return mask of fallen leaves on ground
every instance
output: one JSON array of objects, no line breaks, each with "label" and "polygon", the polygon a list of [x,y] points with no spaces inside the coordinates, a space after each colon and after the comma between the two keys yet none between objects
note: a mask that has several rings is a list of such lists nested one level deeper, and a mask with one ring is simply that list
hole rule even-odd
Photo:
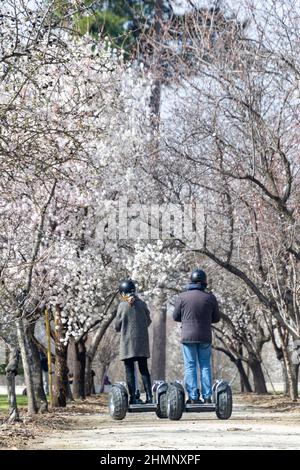
[{"label": "fallen leaves on ground", "polygon": [[91,397],[85,400],[77,400],[73,402],[69,402],[66,408],[51,408],[48,413],[33,415],[29,415],[21,411],[20,414],[20,421],[13,424],[7,423],[7,417],[4,411],[0,413],[0,450],[7,449],[15,450],[24,448],[29,441],[35,438],[40,437],[54,430],[67,430],[71,428],[73,423],[72,418],[81,415],[93,415],[96,413],[104,413],[107,409],[107,396],[103,394]]},{"label": "fallen leaves on ground", "polygon": [[254,406],[263,409],[267,409],[271,411],[292,412],[300,412],[300,401],[294,402],[288,397],[282,395],[268,394],[263,394],[247,393],[245,394],[237,394],[233,396],[233,401],[236,403],[242,402],[244,404],[248,406]]}]

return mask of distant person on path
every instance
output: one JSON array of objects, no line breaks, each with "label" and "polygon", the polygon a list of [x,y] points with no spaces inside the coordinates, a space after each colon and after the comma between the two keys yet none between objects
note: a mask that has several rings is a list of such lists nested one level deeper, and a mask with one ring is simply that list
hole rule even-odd
[{"label": "distant person on path", "polygon": [[119,286],[119,290],[121,297],[121,301],[118,308],[115,323],[115,328],[117,332],[121,332],[120,351],[120,357],[124,362],[126,375],[126,379],[130,397],[130,404],[136,404],[142,402],[136,394],[135,365],[136,361],[138,364],[146,394],[146,403],[152,403],[153,400],[150,374],[148,369],[147,360],[150,356],[149,343],[148,328],[151,323],[150,313],[146,303],[139,298],[136,294],[136,288],[135,284],[130,278],[121,282]]},{"label": "distant person on path", "polygon": [[46,395],[49,395],[49,386],[48,367],[48,362],[47,357],[44,352],[40,351],[40,362],[42,371],[43,385],[44,391]]},{"label": "distant person on path", "polygon": [[91,394],[95,394],[96,393],[95,388],[95,376],[96,374],[94,370],[92,368],[91,373]]},{"label": "distant person on path", "polygon": [[211,293],[205,291],[207,284],[206,274],[203,270],[195,269],[191,274],[191,281],[186,287],[186,291],[178,295],[173,314],[173,319],[182,324],[182,334],[181,338],[185,372],[185,386],[189,397],[187,403],[200,403],[197,375],[198,364],[200,368],[201,388],[202,398],[205,403],[211,403],[212,389],[211,358],[212,328],[212,323],[217,323],[220,319],[220,315],[217,301],[215,296]]}]

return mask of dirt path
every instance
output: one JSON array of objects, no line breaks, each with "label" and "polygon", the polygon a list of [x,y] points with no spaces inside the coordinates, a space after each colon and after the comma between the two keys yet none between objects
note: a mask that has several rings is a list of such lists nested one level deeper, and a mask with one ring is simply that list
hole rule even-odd
[{"label": "dirt path", "polygon": [[70,418],[71,429],[53,432],[44,440],[34,439],[27,448],[34,449],[95,449],[99,450],[130,449],[160,450],[209,449],[300,449],[300,411],[274,411],[244,404],[236,404],[232,418],[227,421],[218,420],[213,413],[191,414],[185,414],[181,421],[159,420],[153,413],[129,415],[121,422],[114,421],[105,413],[74,417]]}]

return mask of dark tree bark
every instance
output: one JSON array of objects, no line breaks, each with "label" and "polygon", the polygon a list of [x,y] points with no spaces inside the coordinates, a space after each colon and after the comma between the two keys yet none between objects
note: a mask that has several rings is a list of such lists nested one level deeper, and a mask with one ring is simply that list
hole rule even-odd
[{"label": "dark tree bark", "polygon": [[241,358],[239,358],[235,357],[232,353],[224,348],[217,346],[213,348],[224,353],[237,368],[240,376],[240,381],[243,386],[243,390],[240,391],[245,391],[250,393],[253,391],[250,382],[249,378],[246,372]]},{"label": "dark tree bark", "polygon": [[86,356],[85,375],[85,394],[86,396],[90,396],[92,393],[92,382],[91,378],[92,370],[92,361],[93,359],[87,350]]},{"label": "dark tree bark", "polygon": [[[239,352],[240,356],[235,359],[235,364],[237,367],[240,377],[241,388],[241,392],[251,393],[252,389],[249,378],[249,371],[245,369],[241,358],[243,357],[243,347],[241,344],[239,348]],[[247,367],[249,370],[249,367],[247,363]]]},{"label": "dark tree bark", "polygon": [[283,382],[283,392],[284,396],[288,397],[290,394],[289,387],[289,383],[286,369],[285,364],[282,358],[281,363],[282,372]]},{"label": "dark tree bark", "polygon": [[37,405],[37,409],[39,413],[43,413],[48,411],[48,404],[46,395],[44,390],[42,374],[41,363],[39,351],[36,342],[34,338],[34,324],[31,324],[27,330],[27,334],[28,340],[32,354],[32,365],[33,381],[33,385],[36,403]]},{"label": "dark tree bark", "polygon": [[278,331],[281,344],[281,348],[284,366],[284,373],[286,384],[287,393],[293,401],[297,401],[298,397],[298,389],[297,370],[294,365],[292,359],[292,355],[289,350],[289,333],[279,326]]},{"label": "dark tree bark", "polygon": [[86,395],[85,394],[85,377],[86,355],[86,351],[85,340],[81,339],[74,344],[75,352],[74,358],[73,385],[73,397],[76,399],[85,399]]},{"label": "dark tree bark", "polygon": [[260,394],[268,394],[264,375],[261,362],[253,355],[249,354],[249,366],[251,370],[253,378],[254,388],[255,393]]},{"label": "dark tree bark", "polygon": [[248,393],[252,393],[253,391],[250,382],[249,378],[246,372],[241,359],[239,359],[239,358],[235,360],[235,364],[238,370],[240,377],[241,383],[243,386],[243,391],[247,392]]},{"label": "dark tree bark", "polygon": [[15,384],[15,376],[17,375],[20,355],[20,350],[15,346],[11,351],[9,355],[9,360],[8,364],[5,369],[6,373],[7,388],[8,392],[9,409],[9,413],[8,422],[13,423],[19,421],[19,414],[17,404]]},{"label": "dark tree bark", "polygon": [[104,392],[104,388],[105,384],[104,383],[105,375],[107,368],[106,364],[102,363],[99,364],[100,370],[99,376],[101,380],[100,381],[100,393],[102,393]]},{"label": "dark tree bark", "polygon": [[294,376],[295,390],[295,394],[298,399],[299,393],[299,364],[294,364]]},{"label": "dark tree bark", "polygon": [[27,334],[26,335],[24,321],[22,317],[18,317],[16,321],[16,326],[19,346],[20,348],[24,373],[24,377],[26,386],[27,397],[28,403],[28,414],[36,414],[38,411],[38,407],[34,391],[34,386],[33,369],[32,362],[33,364],[32,350],[31,350]]},{"label": "dark tree bark", "polygon": [[[274,325],[269,326],[270,333],[273,346],[276,356],[281,365],[284,388],[283,392],[285,396],[288,396],[295,400],[298,396],[298,383],[297,383],[295,371],[290,363],[289,344],[290,336],[289,332],[282,327],[278,321],[275,329]],[[280,345],[278,345],[275,335],[275,330],[279,331],[278,332],[280,341]]]},{"label": "dark tree bark", "polygon": [[34,338],[34,323],[28,324],[23,318],[17,318],[17,328],[18,340],[21,353],[25,379],[28,404],[28,412],[34,414],[40,412],[46,412],[48,409],[47,399],[44,391],[42,377],[42,373],[39,353],[36,342]]},{"label": "dark tree bark", "polygon": [[[93,360],[92,356],[87,353],[86,355],[85,374],[85,392],[87,397],[96,393],[95,388],[94,370],[93,372],[92,369],[92,364]],[[101,375],[100,373],[100,377],[102,377]]]},{"label": "dark tree bark", "polygon": [[67,401],[74,401],[74,399],[70,383],[69,379],[68,377],[67,388]]},{"label": "dark tree bark", "polygon": [[5,346],[5,363],[7,366],[10,360],[10,350],[8,345],[6,343]]},{"label": "dark tree bark", "polygon": [[53,406],[56,407],[66,407],[66,405],[68,394],[68,376],[67,355],[67,351],[68,347],[60,340],[64,338],[64,327],[61,321],[60,314],[60,310],[57,308],[55,315],[55,353],[56,357],[55,366],[55,379],[54,383]]},{"label": "dark tree bark", "polygon": [[153,317],[153,334],[152,357],[152,365],[151,370],[152,380],[165,380],[166,376],[166,311],[166,306],[164,303],[158,305]]},{"label": "dark tree bark", "polygon": [[33,336],[29,327],[29,324],[26,318],[27,313],[26,308],[26,300],[31,289],[32,285],[32,281],[35,263],[38,257],[40,246],[42,242],[45,219],[48,207],[54,195],[57,182],[55,179],[48,197],[41,209],[39,223],[36,232],[36,238],[34,244],[27,277],[26,286],[16,298],[19,311],[16,320],[16,326],[18,341],[21,353],[25,379],[28,402],[28,413],[36,413],[39,411],[43,411],[46,406],[47,409],[47,400],[44,401],[45,396],[40,390],[40,382],[42,385],[42,378],[40,379],[41,372],[40,361],[37,361],[36,353],[37,349],[34,343]]},{"label": "dark tree bark", "polygon": [[100,343],[107,329],[115,318],[117,310],[113,308],[113,311],[108,315],[105,318],[100,324],[96,332],[92,338],[91,342],[86,352],[86,356],[85,379],[85,392],[86,396],[91,395],[92,391],[92,382],[91,378],[92,368],[92,363],[98,349]]},{"label": "dark tree bark", "polygon": [[292,362],[289,351],[285,350],[284,351],[284,358],[285,366],[287,381],[287,386],[289,395],[292,400],[293,401],[297,401],[298,397],[298,382],[297,378],[298,373],[298,369]]},{"label": "dark tree bark", "polygon": [[75,359],[75,340],[71,339],[68,343],[67,355],[68,373],[68,385],[69,383],[68,391],[69,389],[68,395],[72,394],[72,399],[74,400],[73,394],[72,389],[73,391],[73,379],[74,375]]},{"label": "dark tree bark", "polygon": [[291,355],[289,351],[289,345],[290,335],[288,331],[286,330],[278,323],[277,326],[277,330],[279,334],[280,342],[280,346],[277,344],[273,328],[271,332],[271,336],[272,342],[277,359],[280,361],[282,369],[282,373],[284,385],[284,395],[289,396],[292,400],[296,401],[299,395],[298,385],[298,381],[299,365],[293,363]]},{"label": "dark tree bark", "polygon": [[[276,357],[280,364],[281,365],[283,382],[284,386],[283,392],[285,396],[290,396],[288,376],[284,359],[283,349],[283,346],[279,346],[277,343],[274,331],[276,330],[272,324],[268,326],[269,328],[271,341],[273,346]],[[282,334],[280,338],[281,342],[282,345],[284,340],[283,335]],[[278,323],[277,328],[277,329],[281,329],[280,325]],[[288,343],[288,334],[287,336],[287,345]]]},{"label": "dark tree bark", "polygon": [[67,356],[67,348],[61,346],[58,348],[56,348],[55,376],[54,386],[53,403],[53,407],[65,407],[68,395],[68,389]]}]

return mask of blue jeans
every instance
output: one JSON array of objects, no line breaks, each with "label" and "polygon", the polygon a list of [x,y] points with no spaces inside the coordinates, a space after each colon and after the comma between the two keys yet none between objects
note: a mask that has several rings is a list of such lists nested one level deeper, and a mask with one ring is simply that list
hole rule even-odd
[{"label": "blue jeans", "polygon": [[184,343],[182,346],[185,371],[185,386],[189,396],[189,398],[193,400],[198,399],[198,392],[197,375],[198,363],[200,368],[201,388],[201,393],[203,398],[211,397],[212,393],[211,361],[211,343]]}]

